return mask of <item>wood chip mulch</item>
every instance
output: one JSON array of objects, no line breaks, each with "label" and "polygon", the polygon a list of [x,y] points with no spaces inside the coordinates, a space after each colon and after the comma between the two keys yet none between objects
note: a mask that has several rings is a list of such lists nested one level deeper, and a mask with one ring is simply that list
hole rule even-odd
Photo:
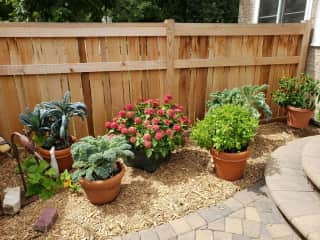
[{"label": "wood chip mulch", "polygon": [[[303,130],[295,130],[287,127],[285,123],[279,122],[275,122],[261,125],[254,142],[251,147],[252,155],[247,164],[244,178],[238,181],[230,182],[219,179],[214,175],[211,158],[208,152],[190,144],[172,155],[170,161],[164,164],[153,175],[137,169],[128,168],[122,183],[121,192],[117,199],[110,204],[99,206],[91,205],[83,193],[77,194],[64,190],[58,193],[52,198],[46,201],[39,200],[22,209],[16,216],[0,216],[0,239],[109,239],[117,235],[122,235],[130,232],[137,231],[167,222],[183,216],[200,208],[214,204],[228,198],[238,191],[249,186],[263,178],[265,164],[271,152],[276,148],[296,138],[319,134],[320,129],[312,126]],[[21,185],[19,177],[15,171],[15,162],[0,156],[0,198],[3,198],[3,190],[7,187]],[[49,233],[45,234],[40,234],[34,231],[32,227],[41,212],[46,207],[54,207],[58,209],[59,218]]]}]

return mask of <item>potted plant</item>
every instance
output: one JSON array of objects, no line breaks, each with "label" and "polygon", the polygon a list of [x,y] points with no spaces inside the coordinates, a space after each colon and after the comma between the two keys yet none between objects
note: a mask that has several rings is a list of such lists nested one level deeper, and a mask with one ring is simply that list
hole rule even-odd
[{"label": "potted plant", "polygon": [[195,126],[192,129],[191,134],[191,138],[195,140],[197,144],[201,147],[209,149],[213,157],[217,176],[224,179],[233,181],[242,178],[246,162],[250,155],[248,148],[251,141],[254,137],[257,129],[259,120],[253,116],[249,108],[243,106],[231,104],[225,104],[217,107],[209,111],[203,120],[197,122]]},{"label": "potted plant", "polygon": [[320,86],[320,82],[307,75],[302,75],[299,79],[295,77],[284,77],[279,80],[279,88],[274,92],[272,96],[272,100],[279,105],[287,108],[288,111],[287,122],[288,125],[295,128],[303,128],[307,127],[311,118],[312,117],[316,102],[319,102]]},{"label": "potted plant", "polygon": [[265,100],[265,93],[264,93],[267,89],[269,85],[264,84],[257,86],[246,85],[240,88],[226,89],[222,91],[218,91],[210,94],[210,98],[207,102],[207,107],[209,111],[213,108],[226,104],[234,104],[248,107],[256,118],[260,118],[261,115],[259,111],[260,110],[262,111],[266,120],[270,120],[272,117],[272,112],[269,106]]},{"label": "potted plant", "polygon": [[132,146],[135,157],[134,159],[128,159],[125,161],[126,165],[143,169],[149,172],[154,172],[160,165],[160,163],[168,159],[170,155],[170,153],[178,147],[183,145],[186,139],[185,132],[189,127],[190,122],[186,116],[182,113],[182,106],[171,103],[172,96],[165,96],[163,104],[160,104],[159,100],[150,99],[140,102],[134,106],[130,104],[126,105],[111,122],[106,122],[107,131],[109,135],[116,135],[120,134],[124,136]]},{"label": "potted plant", "polygon": [[50,150],[53,146],[55,149],[54,153],[58,164],[59,171],[62,172],[66,169],[71,169],[73,161],[72,160],[70,149],[71,144],[77,139],[70,135],[68,130],[70,118],[76,116],[81,117],[83,120],[87,115],[87,110],[85,104],[78,102],[70,102],[70,92],[66,92],[66,93],[61,101],[57,101],[43,102],[36,105],[32,112],[28,107],[25,112],[26,113],[20,114],[20,119],[23,125],[27,126],[27,134],[35,143],[39,152],[45,160],[50,161]]},{"label": "potted plant", "polygon": [[104,136],[99,136],[95,138],[91,136],[85,137],[72,145],[71,150],[74,161],[73,167],[77,170],[72,175],[73,182],[79,182],[86,194],[90,202],[94,204],[102,204],[110,202],[116,198],[119,193],[120,189],[121,180],[124,175],[125,169],[124,165],[118,161],[120,157],[126,158],[129,157],[134,157],[133,153],[128,149],[131,149],[131,145],[127,143],[124,137],[119,136],[111,137],[106,135]]}]

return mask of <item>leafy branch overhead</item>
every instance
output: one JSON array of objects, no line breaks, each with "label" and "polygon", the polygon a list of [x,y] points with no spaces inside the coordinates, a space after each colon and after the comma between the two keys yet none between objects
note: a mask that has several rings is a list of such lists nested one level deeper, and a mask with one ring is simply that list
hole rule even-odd
[{"label": "leafy branch overhead", "polygon": [[250,109],[254,117],[260,118],[260,114],[259,110],[262,110],[266,119],[269,120],[272,118],[272,112],[269,106],[265,100],[265,93],[264,93],[267,89],[269,85],[264,84],[259,86],[252,86],[246,85],[240,88],[226,89],[220,92],[215,92],[210,94],[210,98],[207,103],[207,106],[209,110],[225,104],[234,104],[247,107]]},{"label": "leafy branch overhead", "polygon": [[76,183],[82,177],[88,180],[103,180],[112,177],[119,170],[116,163],[119,158],[134,157],[134,154],[130,151],[131,145],[127,143],[124,137],[120,137],[116,136],[110,139],[106,134],[105,136],[99,136],[96,138],[89,136],[83,138],[79,141],[75,143],[71,146],[71,150],[74,162],[73,166],[76,170],[73,174],[73,179]]}]

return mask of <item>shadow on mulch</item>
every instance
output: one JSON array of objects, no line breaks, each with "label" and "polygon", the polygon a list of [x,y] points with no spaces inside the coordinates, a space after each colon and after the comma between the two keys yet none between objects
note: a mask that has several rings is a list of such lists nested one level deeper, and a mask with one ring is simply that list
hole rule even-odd
[{"label": "shadow on mulch", "polygon": [[161,182],[163,184],[170,186],[174,185],[181,184],[181,182],[186,182],[199,176],[203,175],[207,175],[208,169],[208,165],[212,162],[210,152],[204,151],[197,149],[186,148],[181,151],[172,154],[169,160],[161,164],[160,168],[153,173],[149,173],[145,171],[133,168],[132,169],[132,178],[141,177],[145,179],[148,179]]}]

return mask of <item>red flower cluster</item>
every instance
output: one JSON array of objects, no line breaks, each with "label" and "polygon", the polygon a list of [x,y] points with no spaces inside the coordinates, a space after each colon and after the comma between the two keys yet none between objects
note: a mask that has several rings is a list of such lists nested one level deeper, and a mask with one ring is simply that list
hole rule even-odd
[{"label": "red flower cluster", "polygon": [[106,122],[105,125],[109,135],[116,135],[120,134],[125,136],[132,145],[135,150],[144,150],[148,158],[154,155],[156,158],[161,156],[164,157],[177,147],[183,145],[185,141],[185,131],[189,128],[190,120],[182,113],[183,109],[182,106],[171,103],[172,97],[168,95],[164,97],[163,103],[162,105],[158,99],[150,99],[140,102],[135,106],[128,104],[123,108],[111,122]]}]

